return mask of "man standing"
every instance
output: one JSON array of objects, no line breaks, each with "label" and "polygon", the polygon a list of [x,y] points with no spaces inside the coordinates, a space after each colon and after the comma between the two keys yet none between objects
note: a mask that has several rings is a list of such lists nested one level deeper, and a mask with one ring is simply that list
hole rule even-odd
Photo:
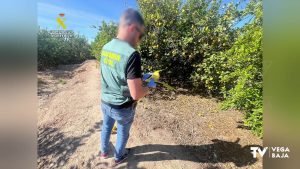
[{"label": "man standing", "polygon": [[130,149],[125,149],[129,135],[130,128],[133,122],[137,101],[146,95],[149,91],[148,87],[143,87],[141,68],[141,58],[138,52],[134,49],[141,40],[144,33],[144,20],[138,11],[131,9],[127,9],[120,18],[117,37],[113,39],[103,47],[101,55],[101,107],[103,114],[103,122],[101,136],[101,157],[106,158],[108,157],[110,136],[114,123],[117,122],[117,139],[115,147],[114,166],[124,161],[128,156]]}]

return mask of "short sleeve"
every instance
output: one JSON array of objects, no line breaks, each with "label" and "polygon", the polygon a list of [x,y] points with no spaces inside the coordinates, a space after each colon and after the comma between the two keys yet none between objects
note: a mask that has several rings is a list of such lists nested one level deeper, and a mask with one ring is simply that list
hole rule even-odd
[{"label": "short sleeve", "polygon": [[126,66],[126,78],[129,79],[141,78],[142,77],[141,64],[141,58],[139,53],[138,52],[134,52],[129,58],[129,59]]}]

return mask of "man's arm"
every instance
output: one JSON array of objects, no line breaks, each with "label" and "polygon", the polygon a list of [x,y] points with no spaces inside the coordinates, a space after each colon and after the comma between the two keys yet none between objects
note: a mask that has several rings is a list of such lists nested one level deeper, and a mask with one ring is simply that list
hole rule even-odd
[{"label": "man's arm", "polygon": [[126,75],[127,81],[131,96],[134,100],[138,100],[148,94],[149,88],[143,86],[142,78],[141,63],[141,58],[138,52],[136,52],[132,54],[129,59],[126,68]]},{"label": "man's arm", "polygon": [[148,87],[144,87],[141,78],[137,78],[135,79],[127,79],[127,81],[129,88],[131,96],[134,100],[138,100],[147,95],[149,91],[149,88]]}]

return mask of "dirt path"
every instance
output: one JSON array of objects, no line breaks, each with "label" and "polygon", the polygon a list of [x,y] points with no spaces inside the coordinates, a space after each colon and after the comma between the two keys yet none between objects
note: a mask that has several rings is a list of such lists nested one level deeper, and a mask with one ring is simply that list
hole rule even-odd
[{"label": "dirt path", "polygon": [[[154,94],[144,99],[139,102],[135,119],[127,147],[133,147],[133,152],[127,162],[120,165],[116,168],[179,169],[194,169],[208,168],[212,169],[223,168],[262,168],[262,159],[253,159],[250,150],[250,146],[257,145],[262,145],[262,140],[253,135],[240,124],[243,118],[241,112],[231,111],[219,111],[218,103],[214,100],[191,95],[181,92],[182,93],[162,98],[160,94]],[[79,65],[63,66],[56,70],[39,72],[38,79],[39,84],[38,141],[38,168],[109,168],[112,158],[105,160],[98,158],[102,117],[100,110],[100,91],[99,68],[97,61],[91,60]],[[111,136],[111,158],[113,155],[113,151],[116,135]]]}]

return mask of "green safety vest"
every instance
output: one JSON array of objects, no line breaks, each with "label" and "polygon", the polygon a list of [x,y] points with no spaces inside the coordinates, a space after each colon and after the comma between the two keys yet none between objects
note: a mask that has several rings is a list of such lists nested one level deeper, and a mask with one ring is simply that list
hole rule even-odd
[{"label": "green safety vest", "polygon": [[127,82],[127,78],[125,76],[126,70],[126,66],[129,58],[136,50],[132,47],[126,42],[118,39],[113,39],[108,43],[103,46],[101,54],[100,66],[101,72],[101,93],[102,101],[114,105],[121,105],[125,103],[133,101],[131,97]]}]

